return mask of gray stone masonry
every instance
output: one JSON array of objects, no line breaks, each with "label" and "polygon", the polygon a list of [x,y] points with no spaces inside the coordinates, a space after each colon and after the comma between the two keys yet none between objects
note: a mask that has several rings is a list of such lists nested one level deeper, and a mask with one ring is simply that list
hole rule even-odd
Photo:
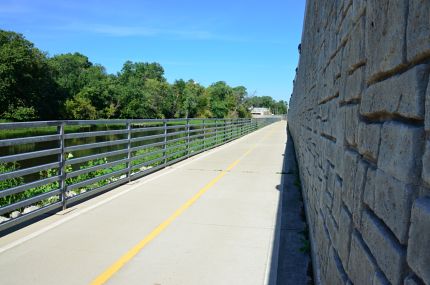
[{"label": "gray stone masonry", "polygon": [[424,141],[424,135],[422,127],[411,127],[403,124],[392,122],[388,122],[383,125],[381,136],[381,140],[380,155],[378,161],[378,168],[404,182],[415,184],[419,178],[421,157]]},{"label": "gray stone masonry", "polygon": [[430,141],[428,141],[427,140],[425,153],[423,159],[423,172],[422,177],[426,184],[430,186]]},{"label": "gray stone masonry", "polygon": [[430,45],[430,2],[427,0],[410,0],[409,4],[407,32],[406,36],[407,38],[407,57],[408,61],[415,61],[420,59],[429,55]]},{"label": "gray stone masonry", "polygon": [[295,144],[303,194],[309,215],[310,232],[315,242],[317,284],[385,284],[430,285],[430,25],[430,0],[307,0],[301,52],[288,115],[288,126]]},{"label": "gray stone masonry", "polygon": [[381,133],[381,124],[367,124],[363,122],[360,122],[358,132],[358,149],[361,155],[362,155],[369,160],[376,162],[378,157]]},{"label": "gray stone masonry", "polygon": [[377,271],[377,268],[373,259],[361,238],[357,234],[353,234],[352,237],[350,255],[348,266],[348,269],[347,269],[349,277],[354,284],[372,284],[374,276]]},{"label": "gray stone masonry", "polygon": [[409,235],[410,236],[407,257],[408,262],[413,270],[421,277],[426,284],[430,284],[430,198],[422,198],[416,200],[412,210],[411,225]]},{"label": "gray stone masonry", "polygon": [[404,118],[408,118],[422,120],[424,116],[425,94],[428,80],[430,64],[421,64],[410,69],[398,75],[396,75],[385,80],[374,84],[370,86],[364,91],[360,111],[362,115],[371,118],[381,116],[389,117],[390,116],[400,116]]},{"label": "gray stone masonry", "polygon": [[406,253],[399,243],[393,238],[388,229],[386,229],[382,222],[381,222],[369,212],[365,211],[363,215],[362,226],[361,232],[364,240],[369,247],[375,258],[379,266],[387,275],[388,280],[393,284],[400,284],[403,280],[403,273],[405,266]]},{"label": "gray stone masonry", "polygon": [[405,45],[406,13],[408,5],[408,0],[379,0],[377,1],[366,1],[367,6],[366,11],[366,29],[365,34],[366,39],[365,44],[366,48],[367,68],[367,75],[369,81],[374,78],[380,73],[388,72],[396,68],[405,63]]}]

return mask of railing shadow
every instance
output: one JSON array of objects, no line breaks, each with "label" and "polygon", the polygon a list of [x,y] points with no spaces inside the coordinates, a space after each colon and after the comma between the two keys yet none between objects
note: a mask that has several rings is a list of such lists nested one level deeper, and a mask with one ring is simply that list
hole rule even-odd
[{"label": "railing shadow", "polygon": [[307,235],[307,229],[305,216],[299,174],[295,154],[294,144],[288,129],[287,132],[287,140],[285,148],[280,184],[276,187],[280,192],[275,230],[275,236],[272,248],[272,259],[270,262],[270,270],[267,284],[274,285],[290,285],[312,284],[312,269],[310,260],[310,247]]}]

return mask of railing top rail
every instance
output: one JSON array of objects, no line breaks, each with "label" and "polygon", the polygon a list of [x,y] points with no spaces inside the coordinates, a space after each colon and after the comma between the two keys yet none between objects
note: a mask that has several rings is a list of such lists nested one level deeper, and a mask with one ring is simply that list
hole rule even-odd
[{"label": "railing top rail", "polygon": [[60,126],[62,123],[62,121],[35,121],[33,122],[16,122],[0,123],[0,130],[12,129],[25,128],[44,127],[55,126]]},{"label": "railing top rail", "polygon": [[42,121],[20,122],[12,122],[0,123],[0,129],[30,128],[35,127],[40,127],[59,126],[63,124],[68,125],[87,125],[110,124],[145,123],[158,122],[162,123],[167,122],[196,121],[200,122],[207,121],[235,121],[248,120],[245,118],[174,118],[172,119],[111,119],[89,120],[64,120]]}]

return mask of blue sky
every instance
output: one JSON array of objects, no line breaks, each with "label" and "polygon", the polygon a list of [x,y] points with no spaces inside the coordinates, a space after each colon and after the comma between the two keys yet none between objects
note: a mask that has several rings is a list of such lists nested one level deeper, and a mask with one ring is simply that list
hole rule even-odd
[{"label": "blue sky", "polygon": [[52,55],[71,52],[79,52],[89,57],[92,62],[102,64],[110,74],[119,71],[126,60],[150,62],[158,62],[165,68],[165,75],[170,83],[179,78],[194,80],[206,86],[217,81],[222,80],[233,86],[243,85],[248,88],[248,93],[261,96],[268,95],[278,100],[288,100],[292,91],[292,82],[298,60],[297,46],[300,41],[304,12],[305,0],[219,0],[215,1],[193,0],[126,0],[118,1],[104,0],[68,1],[36,0],[1,0],[0,5],[0,28],[22,33],[39,48]]}]

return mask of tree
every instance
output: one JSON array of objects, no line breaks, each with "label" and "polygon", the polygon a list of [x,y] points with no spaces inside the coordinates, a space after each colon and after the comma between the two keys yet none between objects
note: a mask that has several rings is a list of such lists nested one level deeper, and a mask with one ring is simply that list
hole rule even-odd
[{"label": "tree", "polygon": [[204,104],[204,96],[205,88],[193,80],[188,80],[185,86],[185,90],[184,97],[182,103],[182,108],[185,112],[185,117],[190,117],[192,118],[197,116],[199,110],[197,109],[200,107],[203,109],[205,109],[207,105]]},{"label": "tree", "polygon": [[71,99],[67,100],[65,103],[65,108],[67,116],[71,119],[77,119],[81,120],[86,119],[96,119],[97,117],[97,112],[96,108],[92,105],[90,100],[89,99],[79,95],[78,95]]},{"label": "tree", "polygon": [[219,81],[209,86],[206,90],[209,96],[210,106],[210,110],[214,117],[219,118],[225,118],[228,114],[231,107],[234,107],[234,103],[233,92],[230,86],[228,86],[224,81]]},{"label": "tree", "polygon": [[249,106],[264,106],[283,114],[287,111],[288,105],[285,101],[276,102],[270,96],[256,97],[249,97],[244,86],[231,87],[225,82],[219,81],[206,88],[192,80],[177,79],[173,84],[169,84],[164,76],[164,69],[159,63],[154,63],[126,61],[120,72],[114,75],[108,74],[103,66],[91,62],[87,56],[79,53],[58,54],[50,58],[22,36],[16,33],[0,30],[0,118],[16,121],[40,119],[88,119],[111,118],[141,118],[210,117],[227,118],[250,117]]},{"label": "tree", "polygon": [[85,87],[88,83],[88,79],[86,75],[86,70],[90,69],[93,65],[86,56],[79,53],[69,53],[57,55],[49,59],[49,64],[53,71],[53,76],[55,80],[62,90],[65,97],[68,98],[72,97],[79,93],[81,89]]},{"label": "tree", "polygon": [[176,80],[172,87],[175,100],[176,104],[175,103],[176,110],[175,117],[187,118],[192,117],[196,117],[199,111],[199,107],[203,109],[207,107],[207,103],[200,97],[204,96],[205,88],[197,83],[193,80],[186,81],[182,80]]},{"label": "tree", "polygon": [[134,63],[130,61],[126,61],[123,66],[122,70],[118,75],[120,81],[124,84],[130,83],[143,85],[147,79],[154,79],[160,81],[167,81],[164,77],[164,69],[160,64],[156,63],[148,63],[138,62]]},{"label": "tree", "polygon": [[[0,30],[0,116],[5,117],[28,120],[37,117],[45,119],[53,119],[58,117],[58,112],[60,104],[61,98],[58,98],[58,88],[53,79],[48,63],[46,55],[36,48],[20,34],[8,31]],[[19,110],[20,115],[13,116],[14,110]],[[25,113],[28,115],[21,116]]]}]

